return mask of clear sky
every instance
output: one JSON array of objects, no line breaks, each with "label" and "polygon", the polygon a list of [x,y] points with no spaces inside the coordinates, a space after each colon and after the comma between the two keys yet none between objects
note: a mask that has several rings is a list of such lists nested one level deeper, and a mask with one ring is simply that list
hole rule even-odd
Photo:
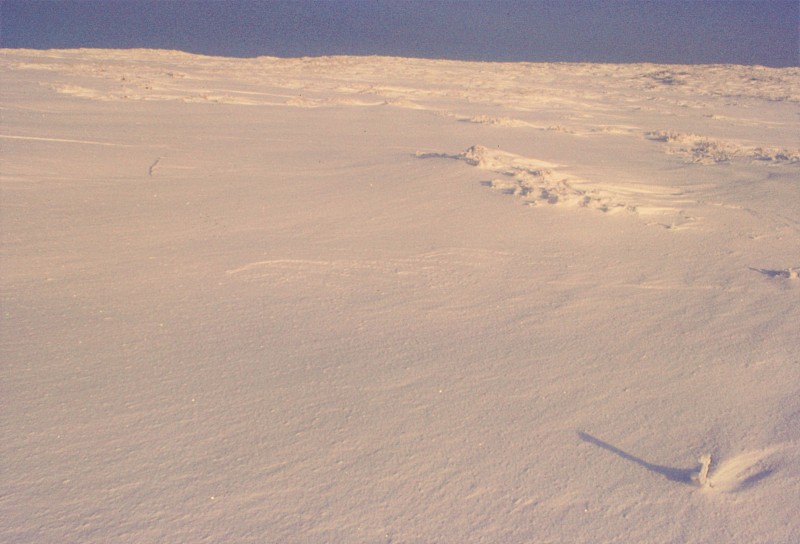
[{"label": "clear sky", "polygon": [[50,48],[100,47],[105,48],[164,48],[211,55],[246,57],[258,56],[383,55],[470,60],[521,61],[556,61],[760,64],[770,66],[797,66],[800,62],[800,0],[0,0],[0,43],[3,47]]}]

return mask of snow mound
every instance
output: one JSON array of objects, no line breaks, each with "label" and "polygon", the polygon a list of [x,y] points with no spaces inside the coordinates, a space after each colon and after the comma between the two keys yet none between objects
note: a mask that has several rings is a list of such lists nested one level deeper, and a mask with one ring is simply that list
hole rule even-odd
[{"label": "snow mound", "polygon": [[745,452],[723,460],[709,473],[705,488],[710,491],[725,493],[735,493],[744,491],[755,486],[773,475],[777,470],[776,466],[777,461],[774,454],[781,450],[779,445]]}]

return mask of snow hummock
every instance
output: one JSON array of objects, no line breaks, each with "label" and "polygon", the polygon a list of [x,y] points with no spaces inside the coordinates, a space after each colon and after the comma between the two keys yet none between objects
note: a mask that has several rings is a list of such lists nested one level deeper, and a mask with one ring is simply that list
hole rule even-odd
[{"label": "snow hummock", "polygon": [[507,542],[800,542],[797,502],[800,491],[800,69],[763,67],[481,63],[371,57],[225,59],[151,50],[1,50],[2,259],[2,487],[0,537],[4,542]]}]

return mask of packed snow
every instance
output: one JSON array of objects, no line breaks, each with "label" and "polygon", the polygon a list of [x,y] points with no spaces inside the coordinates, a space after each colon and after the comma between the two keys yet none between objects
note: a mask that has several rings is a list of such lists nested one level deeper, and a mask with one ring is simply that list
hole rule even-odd
[{"label": "packed snow", "polygon": [[3,542],[380,543],[793,543],[800,537],[800,68],[701,66],[485,63],[370,57],[224,59],[152,50],[1,50],[0,59],[2,361],[0,538]]}]

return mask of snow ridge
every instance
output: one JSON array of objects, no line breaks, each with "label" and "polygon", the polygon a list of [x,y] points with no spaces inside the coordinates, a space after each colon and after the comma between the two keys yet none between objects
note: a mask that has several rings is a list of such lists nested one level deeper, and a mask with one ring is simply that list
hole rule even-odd
[{"label": "snow ridge", "polygon": [[645,137],[650,140],[667,144],[667,153],[682,157],[688,162],[707,165],[712,164],[726,163],[736,160],[756,161],[773,164],[792,164],[800,162],[800,149],[794,150],[783,148],[744,145],[730,140],[718,139],[700,135],[661,130],[646,133]]},{"label": "snow ridge", "polygon": [[693,219],[682,210],[687,201],[682,190],[642,184],[630,186],[603,184],[590,181],[569,173],[565,166],[476,144],[459,154],[417,152],[417,158],[445,158],[459,160],[483,170],[499,175],[480,183],[503,194],[515,196],[528,206],[551,205],[569,208],[587,208],[607,213],[628,212],[644,216],[672,216],[669,222],[658,221],[654,223],[667,228],[675,228],[684,225]]},{"label": "snow ridge", "polygon": [[591,208],[605,212],[634,209],[610,192],[598,187],[591,187],[589,182],[561,171],[559,165],[541,160],[519,156],[508,152],[491,150],[481,145],[474,145],[456,157],[476,167],[494,172],[503,176],[484,183],[492,188],[506,194],[511,194],[521,198],[526,205],[553,204]]}]

